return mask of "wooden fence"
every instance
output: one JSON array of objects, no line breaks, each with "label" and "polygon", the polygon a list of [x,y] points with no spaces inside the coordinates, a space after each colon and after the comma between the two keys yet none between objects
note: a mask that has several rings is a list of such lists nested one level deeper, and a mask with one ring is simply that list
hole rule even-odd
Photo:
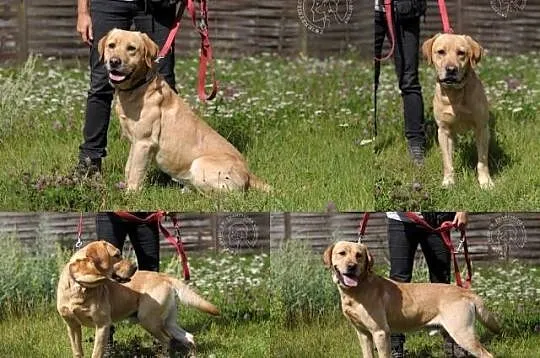
[{"label": "wooden fence", "polygon": [[[540,213],[471,213],[467,233],[470,252],[473,260],[486,260],[511,259],[515,258],[534,263],[540,264]],[[271,250],[275,250],[287,241],[292,240],[303,242],[314,251],[320,253],[333,241],[342,240],[354,241],[358,239],[358,229],[363,213],[344,213],[340,214],[326,213],[276,213],[271,215],[271,228],[270,232],[271,242]],[[373,213],[370,217],[363,242],[367,244],[375,255],[380,258],[388,259],[387,244],[386,221],[385,213]],[[453,238],[456,245],[459,240],[458,233],[454,233]]]},{"label": "wooden fence", "polygon": [[[188,251],[212,250],[216,251],[227,249],[236,252],[259,252],[275,250],[286,241],[292,240],[304,243],[314,251],[319,253],[332,242],[336,240],[358,240],[358,227],[363,213],[229,213],[207,214],[182,213],[177,215],[181,225],[181,235]],[[470,245],[470,251],[474,260],[519,259],[540,264],[540,213],[471,213],[467,234]],[[5,212],[0,214],[0,240],[10,236],[16,237],[30,246],[41,240],[47,244],[59,242],[68,247],[72,247],[75,242],[80,213],[15,213]],[[385,213],[374,213],[370,216],[364,241],[377,257],[387,259],[387,243]],[[95,214],[88,213],[83,215],[82,237],[84,241],[96,239],[95,228]],[[162,250],[169,252],[174,249],[162,239]],[[171,221],[165,221],[165,227],[172,229]],[[454,234],[456,244],[458,239]]]},{"label": "wooden fence", "polygon": [[[250,252],[269,252],[269,215],[265,213],[239,213],[199,214],[183,213],[176,215],[180,223],[182,240],[187,251],[196,251],[211,250],[215,251],[226,250],[243,253]],[[18,238],[26,245],[30,247],[40,240],[45,245],[53,246],[57,241],[66,247],[73,247],[76,242],[80,213],[27,213],[1,212],[0,217],[0,240],[10,236]],[[83,216],[82,235],[83,242],[96,239],[95,213],[85,213]],[[161,236],[161,248],[163,252],[173,252],[174,248]],[[171,220],[164,220],[164,226],[174,234],[174,230]]]},{"label": "wooden fence", "polygon": [[[372,54],[373,30],[373,0],[338,0],[341,17],[345,15],[348,4],[351,16],[348,23],[339,23],[331,18],[322,35],[312,32],[302,23],[302,17],[310,25],[312,0],[277,0],[267,1],[245,0],[213,1],[209,0],[211,37],[217,57],[236,57],[268,52],[291,56],[301,53],[317,57],[336,56],[352,47],[357,48],[362,56],[369,58]],[[88,52],[75,30],[76,24],[76,0],[47,1],[43,0],[0,0],[0,60],[13,59],[24,60],[30,52],[65,58],[87,58]],[[483,46],[493,52],[511,54],[540,50],[540,32],[537,27],[540,20],[540,0],[527,0],[524,11],[510,13],[507,18],[501,17],[491,8],[490,0],[447,0],[451,23],[456,31],[467,33],[478,39]],[[199,42],[198,35],[192,28],[186,14],[183,21],[184,25],[176,41],[176,50],[179,55],[195,56]],[[422,31],[424,37],[440,31],[441,27],[436,0],[428,0],[428,11]]]}]

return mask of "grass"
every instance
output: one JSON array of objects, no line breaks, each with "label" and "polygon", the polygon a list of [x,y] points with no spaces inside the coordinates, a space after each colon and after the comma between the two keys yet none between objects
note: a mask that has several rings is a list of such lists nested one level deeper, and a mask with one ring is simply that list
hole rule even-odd
[{"label": "grass", "polygon": [[442,160],[436,137],[436,125],[433,118],[432,106],[434,69],[428,68],[425,64],[421,66],[421,77],[427,125],[428,145],[425,168],[418,170],[405,158],[407,151],[403,131],[402,106],[399,94],[395,86],[395,76],[392,65],[383,66],[379,111],[380,115],[380,135],[376,145],[379,175],[377,179],[375,192],[376,210],[455,210],[459,208],[474,211],[534,210],[540,207],[540,168],[537,154],[540,150],[540,143],[537,139],[540,134],[538,103],[540,99],[540,78],[536,70],[540,64],[538,57],[534,54],[502,58],[488,54],[479,65],[478,72],[485,86],[490,104],[492,140],[490,151],[490,167],[495,186],[494,190],[480,191],[476,178],[476,150],[472,132],[459,136],[454,155],[454,166],[456,173],[456,185],[448,190],[441,188],[442,176]]},{"label": "grass", "polygon": [[[267,254],[251,255],[236,255],[221,253],[220,255],[190,254],[191,283],[199,293],[220,308],[221,315],[218,319],[189,308],[180,307],[178,319],[181,326],[195,335],[199,357],[253,357],[268,356],[270,347],[269,303],[269,292],[263,282],[269,271],[269,258]],[[32,357],[70,357],[71,353],[66,328],[54,305],[58,271],[70,253],[43,247],[30,252],[14,240],[2,239],[0,243],[0,327],[0,356],[9,358]],[[121,321],[116,327],[117,357],[155,357],[159,349],[148,334],[140,326]],[[181,277],[181,268],[176,257],[162,259],[161,267],[162,271]],[[83,328],[83,345],[85,356],[91,356],[93,329]]]},{"label": "grass", "polygon": [[425,169],[416,170],[408,158],[403,130],[402,109],[392,64],[384,65],[379,95],[379,135],[375,143],[361,147],[360,141],[371,136],[371,96],[372,66],[352,52],[339,58],[320,60],[309,58],[282,58],[271,55],[262,55],[235,60],[217,60],[221,92],[217,99],[209,104],[201,104],[195,99],[196,59],[180,59],[176,66],[180,92],[209,123],[243,152],[255,173],[269,182],[276,189],[270,194],[255,192],[202,196],[197,193],[182,194],[178,187],[155,168],[151,168],[144,191],[130,195],[119,189],[129,144],[121,138],[117,119],[113,115],[109,133],[109,154],[105,160],[103,178],[79,181],[66,176],[75,166],[82,130],[88,74],[82,65],[51,59],[31,59],[22,68],[0,68],[1,91],[6,94],[0,102],[0,209],[19,210],[100,210],[111,209],[191,211],[321,211],[332,201],[339,210],[457,210],[479,211],[532,210],[540,208],[540,175],[537,154],[540,150],[537,103],[540,99],[540,81],[536,69],[540,64],[535,53],[504,58],[488,55],[479,66],[478,71],[486,87],[492,114],[492,139],[490,163],[495,189],[482,192],[476,181],[474,140],[471,133],[460,136],[455,155],[456,185],[448,190],[441,189],[442,171],[441,155],[435,140],[436,127],[432,118],[433,70],[422,63],[421,72],[429,141]]},{"label": "grass", "polygon": [[38,60],[26,69],[10,68],[0,69],[0,81],[27,82],[31,78],[32,88],[9,96],[17,114],[0,112],[0,163],[0,208],[12,210],[99,210],[125,208],[135,210],[220,211],[323,210],[330,200],[341,210],[370,209],[374,207],[373,193],[374,173],[370,168],[373,163],[372,148],[358,146],[359,140],[368,136],[368,123],[370,110],[371,66],[357,59],[357,53],[344,58],[321,60],[303,58],[289,59],[266,55],[235,60],[217,60],[217,67],[221,93],[218,99],[204,106],[195,100],[197,60],[179,59],[176,68],[180,92],[210,124],[244,153],[253,171],[272,185],[275,190],[270,194],[255,192],[204,197],[196,193],[182,194],[177,186],[162,176],[156,168],[151,169],[144,190],[136,194],[128,194],[118,189],[118,183],[123,180],[123,169],[128,151],[128,143],[120,137],[118,121],[113,115],[109,132],[109,145],[102,179],[79,181],[64,178],[75,165],[81,140],[88,74],[81,65],[63,63],[57,59]]},{"label": "grass", "polygon": [[[328,271],[323,267],[320,255],[312,255],[307,248],[296,245],[288,245],[272,253],[272,277],[273,289],[277,297],[273,298],[272,310],[278,301],[278,307],[289,308],[288,315],[281,315],[285,320],[272,319],[271,340],[273,357],[352,357],[361,355],[361,350],[354,329],[340,311],[339,295]],[[478,332],[483,345],[497,357],[510,358],[533,357],[537,355],[540,338],[540,268],[515,261],[510,263],[494,262],[487,264],[476,264],[473,280],[473,290],[484,298],[488,306],[497,316],[502,324],[503,330],[500,335],[493,335],[478,325]],[[444,357],[442,347],[441,335],[429,336],[427,330],[407,334],[406,350],[412,358]],[[412,281],[417,281],[426,274],[415,267]],[[387,276],[388,266],[379,266],[375,269],[381,276]],[[280,266],[277,271],[274,268],[277,262]],[[319,289],[313,291],[315,284]]]}]

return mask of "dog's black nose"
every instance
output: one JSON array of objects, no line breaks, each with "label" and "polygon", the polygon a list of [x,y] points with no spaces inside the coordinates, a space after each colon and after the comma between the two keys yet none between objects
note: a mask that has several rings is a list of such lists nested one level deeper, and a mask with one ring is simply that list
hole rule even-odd
[{"label": "dog's black nose", "polygon": [[453,76],[457,75],[457,70],[458,70],[456,66],[448,66],[445,68],[447,76]]},{"label": "dog's black nose", "polygon": [[118,68],[121,64],[122,63],[120,58],[116,57],[113,57],[109,59],[109,64],[111,68]]},{"label": "dog's black nose", "polygon": [[347,272],[350,273],[354,273],[356,270],[358,265],[356,264],[348,264],[347,267]]}]

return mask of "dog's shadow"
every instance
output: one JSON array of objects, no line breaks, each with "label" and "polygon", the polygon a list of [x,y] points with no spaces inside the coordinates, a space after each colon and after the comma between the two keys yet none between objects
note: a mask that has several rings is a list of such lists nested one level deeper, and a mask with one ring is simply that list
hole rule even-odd
[{"label": "dog's shadow", "polygon": [[[489,128],[490,132],[489,153],[489,167],[491,175],[495,175],[500,172],[506,167],[512,165],[512,158],[504,150],[497,141],[496,137],[497,119],[495,115],[490,111]],[[458,152],[460,160],[466,165],[473,169],[476,169],[477,159],[478,158],[475,139],[471,140],[469,136],[468,138],[462,138],[463,144]]]}]

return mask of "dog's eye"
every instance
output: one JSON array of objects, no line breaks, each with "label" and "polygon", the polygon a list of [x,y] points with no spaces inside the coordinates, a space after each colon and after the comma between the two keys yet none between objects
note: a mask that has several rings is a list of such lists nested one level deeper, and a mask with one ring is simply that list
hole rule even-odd
[{"label": "dog's eye", "polygon": [[338,255],[343,256],[347,255],[346,254],[346,252],[345,251],[342,251],[338,252]]},{"label": "dog's eye", "polygon": [[445,55],[446,53],[447,52],[443,49],[441,49],[437,51],[437,54],[441,55]]},{"label": "dog's eye", "polygon": [[116,43],[110,43],[107,45],[109,49],[114,49],[116,45],[114,44]]},{"label": "dog's eye", "polygon": [[459,56],[464,56],[465,55],[465,51],[459,50],[457,52],[458,57]]},{"label": "dog's eye", "polygon": [[361,257],[361,255],[358,251],[356,254],[356,257],[357,259]]},{"label": "dog's eye", "polygon": [[128,51],[132,52],[136,50],[136,47],[132,46],[133,45],[128,45],[127,48]]}]

